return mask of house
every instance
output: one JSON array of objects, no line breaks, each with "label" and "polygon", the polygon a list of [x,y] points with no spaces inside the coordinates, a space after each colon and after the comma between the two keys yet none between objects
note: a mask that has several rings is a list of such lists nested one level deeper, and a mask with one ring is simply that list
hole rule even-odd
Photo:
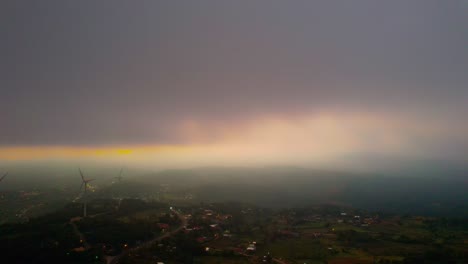
[{"label": "house", "polygon": [[164,223],[158,223],[158,227],[164,230],[166,230],[170,228],[170,226],[168,224]]},{"label": "house", "polygon": [[313,234],[315,238],[318,238],[322,236],[322,233],[318,232],[314,232]]},{"label": "house", "polygon": [[246,250],[247,252],[251,252],[252,253],[256,251],[256,247],[255,244],[249,244]]},{"label": "house", "polygon": [[224,215],[220,214],[222,215],[217,215],[217,219],[221,221],[222,221],[232,218],[232,215]]},{"label": "house", "polygon": [[232,235],[229,230],[225,230],[223,233],[223,237],[228,237],[228,238],[232,237]]},{"label": "house", "polygon": [[205,215],[208,216],[212,216],[213,215],[213,211],[211,210],[207,210],[209,209],[205,210],[204,211]]},{"label": "house", "polygon": [[74,248],[73,251],[78,252],[83,252],[87,250],[83,247],[76,247],[78,248]]}]

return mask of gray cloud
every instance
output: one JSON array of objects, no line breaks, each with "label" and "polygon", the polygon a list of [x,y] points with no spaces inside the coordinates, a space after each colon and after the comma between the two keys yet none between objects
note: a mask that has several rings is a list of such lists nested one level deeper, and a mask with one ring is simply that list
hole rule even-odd
[{"label": "gray cloud", "polygon": [[121,1],[1,1],[0,18],[1,25],[0,60],[0,145],[74,145],[156,143],[176,143],[181,141],[174,131],[180,121],[187,119],[225,122],[269,114],[293,114],[329,111],[358,111],[395,113],[454,120],[453,124],[461,123],[468,106],[468,59],[467,4],[463,1],[370,1],[361,1]]}]

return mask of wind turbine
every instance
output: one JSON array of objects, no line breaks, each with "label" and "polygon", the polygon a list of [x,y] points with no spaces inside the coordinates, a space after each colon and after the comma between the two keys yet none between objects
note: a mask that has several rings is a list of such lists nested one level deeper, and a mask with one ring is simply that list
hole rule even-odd
[{"label": "wind turbine", "polygon": [[123,167],[120,171],[119,175],[120,176],[116,177],[113,178],[118,179],[119,184],[120,183],[122,179],[122,177]]},{"label": "wind turbine", "polygon": [[6,172],[0,179],[0,183],[8,174],[8,172]]},{"label": "wind turbine", "polygon": [[83,174],[80,168],[79,167],[79,172],[81,176],[82,180],[82,183],[80,189],[81,191],[83,188],[83,184],[84,186],[84,217],[88,216],[87,215],[87,193],[88,183],[94,180],[95,179],[85,179]]}]

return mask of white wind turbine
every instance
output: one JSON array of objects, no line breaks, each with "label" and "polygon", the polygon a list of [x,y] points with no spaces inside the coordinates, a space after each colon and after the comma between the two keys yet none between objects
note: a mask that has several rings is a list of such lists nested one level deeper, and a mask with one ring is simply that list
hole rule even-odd
[{"label": "white wind turbine", "polygon": [[95,179],[85,179],[83,174],[80,168],[79,167],[79,172],[81,176],[82,180],[82,183],[80,189],[81,190],[82,190],[84,185],[84,212],[83,214],[85,218],[87,215],[87,193],[88,183],[94,180]]}]

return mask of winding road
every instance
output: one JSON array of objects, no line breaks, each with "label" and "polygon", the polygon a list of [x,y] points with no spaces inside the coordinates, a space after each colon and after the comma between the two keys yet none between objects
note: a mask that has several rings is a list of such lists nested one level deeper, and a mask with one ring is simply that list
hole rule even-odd
[{"label": "winding road", "polygon": [[106,256],[106,263],[109,264],[117,264],[122,257],[132,252],[138,251],[139,250],[143,248],[151,246],[153,243],[158,242],[165,238],[170,237],[179,232],[184,228],[186,227],[187,223],[187,219],[180,213],[175,210],[171,209],[172,212],[177,215],[181,222],[181,224],[175,229],[169,232],[163,234],[159,236],[145,242],[137,246],[130,249],[124,250],[123,252],[116,256]]},{"label": "winding road", "polygon": [[70,223],[73,228],[74,231],[76,235],[80,238],[80,242],[82,242],[84,246],[85,250],[87,250],[91,247],[90,246],[87,242],[83,233],[79,231],[79,230],[75,222],[80,220],[83,218],[79,217],[73,217],[75,218],[71,218],[69,223]]}]

